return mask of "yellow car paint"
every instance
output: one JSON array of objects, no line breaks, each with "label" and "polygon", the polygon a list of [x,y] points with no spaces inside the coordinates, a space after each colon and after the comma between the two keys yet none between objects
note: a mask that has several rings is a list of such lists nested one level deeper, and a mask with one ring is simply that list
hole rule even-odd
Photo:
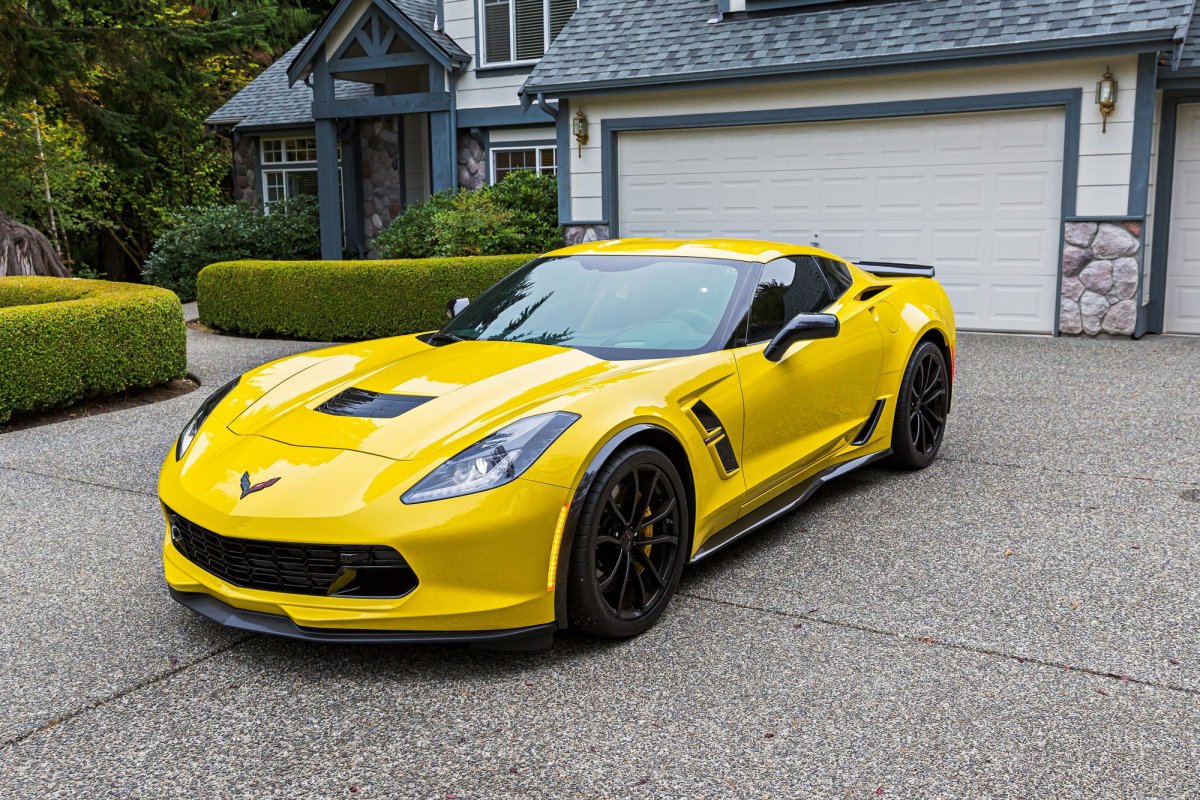
[{"label": "yellow car paint", "polygon": [[[385,599],[294,594],[241,588],[203,570],[175,549],[169,528],[164,543],[165,580],[175,591],[213,596],[232,608],[282,616],[306,630],[479,631],[516,629],[560,621],[562,579],[559,538],[577,488],[609,440],[636,425],[650,424],[674,437],[686,459],[685,472],[694,506],[691,554],[713,536],[788,489],[837,464],[889,449],[897,393],[909,357],[921,339],[930,334],[952,354],[955,346],[954,312],[937,281],[920,277],[878,277],[818,248],[757,241],[625,239],[566,247],[547,255],[666,255],[765,263],[783,256],[816,255],[848,264],[854,283],[826,312],[837,315],[842,329],[836,338],[798,342],[776,363],[762,357],[766,342],[683,357],[607,361],[568,347],[501,341],[466,341],[439,349],[412,335],[337,346],[271,362],[249,372],[212,412],[181,459],[169,452],[160,471],[159,492],[164,507],[224,537],[331,545],[362,544],[395,547],[418,577],[419,586],[405,597]],[[511,422],[556,410],[580,416],[522,476],[503,486],[460,497],[406,505],[400,497],[444,461]],[[349,387],[437,398],[394,419],[333,417],[315,409]],[[740,466],[728,473],[691,408],[700,398],[721,419]],[[881,419],[867,444],[851,445],[879,399],[886,401]],[[242,474],[254,480],[280,479],[268,490],[243,496]]]}]

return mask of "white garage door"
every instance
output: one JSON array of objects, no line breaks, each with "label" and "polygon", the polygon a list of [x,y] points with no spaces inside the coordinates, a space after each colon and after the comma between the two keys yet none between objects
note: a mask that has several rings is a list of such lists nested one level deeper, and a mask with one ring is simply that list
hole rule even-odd
[{"label": "white garage door", "polygon": [[1200,334],[1200,105],[1180,105],[1178,113],[1178,121],[1167,269],[1166,292],[1164,307],[1164,332]]},{"label": "white garage door", "polygon": [[963,329],[1039,332],[1052,332],[1057,294],[1064,124],[1062,111],[1041,109],[828,123],[808,123],[621,133],[618,144],[620,236],[698,237],[729,236],[812,243],[852,260],[888,260],[935,264]]}]

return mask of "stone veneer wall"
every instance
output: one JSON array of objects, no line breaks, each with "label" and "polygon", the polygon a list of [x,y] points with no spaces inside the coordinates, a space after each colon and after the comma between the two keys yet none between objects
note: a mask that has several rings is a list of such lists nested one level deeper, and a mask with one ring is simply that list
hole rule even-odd
[{"label": "stone veneer wall", "polygon": [[487,171],[486,154],[481,143],[468,133],[459,132],[457,140],[457,171],[458,185],[463,188],[471,190],[479,189],[487,180]]},{"label": "stone veneer wall", "polygon": [[258,167],[258,136],[243,136],[235,135],[233,142],[234,181],[233,192],[234,200],[240,202],[246,202],[257,206],[260,200],[257,187]]},{"label": "stone veneer wall", "polygon": [[401,211],[400,170],[400,116],[388,116],[362,120],[359,125],[362,161],[363,223],[363,233],[368,244]]},{"label": "stone veneer wall", "polygon": [[563,235],[567,245],[573,245],[601,240],[610,238],[609,226],[605,224],[580,224],[568,223],[563,226]]},{"label": "stone veneer wall", "polygon": [[1130,335],[1134,333],[1137,317],[1137,290],[1140,267],[1139,259],[1141,222],[1070,222],[1065,224],[1065,243],[1062,261],[1060,327],[1061,334],[1099,334]]}]

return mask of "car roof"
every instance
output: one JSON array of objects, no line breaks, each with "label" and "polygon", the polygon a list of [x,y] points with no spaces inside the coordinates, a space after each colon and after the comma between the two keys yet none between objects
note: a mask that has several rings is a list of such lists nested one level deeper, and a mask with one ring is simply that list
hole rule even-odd
[{"label": "car roof", "polygon": [[816,255],[844,260],[837,256],[815,247],[777,242],[743,239],[704,239],[692,240],[657,238],[628,238],[622,239],[603,240],[571,246],[552,251],[548,256],[580,255],[631,255],[670,256],[690,258],[712,258],[765,263],[784,256],[805,255]]}]

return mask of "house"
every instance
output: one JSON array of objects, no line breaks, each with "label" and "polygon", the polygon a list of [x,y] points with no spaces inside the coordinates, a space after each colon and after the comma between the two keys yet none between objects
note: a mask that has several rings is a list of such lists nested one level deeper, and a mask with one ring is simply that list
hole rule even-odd
[{"label": "house", "polygon": [[323,254],[365,253],[373,234],[404,206],[448,186],[474,187],[519,167],[558,174],[561,220],[568,240],[644,235],[756,237],[817,244],[850,258],[934,263],[954,303],[962,329],[1065,334],[1200,333],[1200,68],[1194,0],[583,0],[469,0],[346,0],[303,42],[209,119],[235,136],[238,188],[257,203],[321,187]]}]

